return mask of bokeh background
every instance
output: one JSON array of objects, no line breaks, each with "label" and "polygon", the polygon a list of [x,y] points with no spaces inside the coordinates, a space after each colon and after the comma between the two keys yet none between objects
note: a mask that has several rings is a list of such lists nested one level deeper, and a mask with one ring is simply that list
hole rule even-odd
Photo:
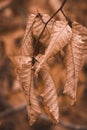
[{"label": "bokeh background", "polygon": [[[0,0],[0,130],[32,130],[30,129],[37,130],[74,130],[78,128],[83,130],[85,129],[87,130],[87,77],[87,65],[85,64],[79,76],[78,88],[77,97],[77,101],[75,105],[71,107],[69,100],[67,96],[63,95],[63,90],[66,77],[65,68],[63,62],[63,52],[61,52],[61,54],[56,55],[54,59],[51,60],[49,64],[50,64],[51,72],[55,81],[58,93],[58,98],[60,109],[60,120],[63,122],[56,126],[52,125],[52,123],[46,118],[45,118],[41,120],[40,118],[33,127],[29,127],[28,122],[26,108],[26,102],[23,93],[20,88],[21,87],[16,79],[14,66],[11,62],[8,57],[8,55],[13,54],[16,50],[20,48],[26,25],[28,15],[31,13],[47,13],[51,16],[61,4],[63,0]],[[64,7],[65,12],[71,21],[76,21],[87,27],[87,0],[67,0],[67,2]],[[55,18],[55,19],[60,20],[64,20],[63,14],[59,13],[58,14]]]}]

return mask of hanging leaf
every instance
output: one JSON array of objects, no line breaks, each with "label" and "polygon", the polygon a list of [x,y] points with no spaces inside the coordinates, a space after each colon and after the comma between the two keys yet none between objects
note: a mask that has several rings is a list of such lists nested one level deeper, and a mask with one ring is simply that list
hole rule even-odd
[{"label": "hanging leaf", "polygon": [[34,125],[32,124],[36,121],[37,117],[41,114],[41,109],[38,102],[35,91],[34,86],[34,81],[33,77],[34,79],[33,74],[32,72],[31,79],[31,85],[30,83],[31,87],[30,92],[30,98],[29,96],[30,100],[30,103],[27,107],[27,109],[30,120],[29,124],[32,125]]},{"label": "hanging leaf", "polygon": [[[78,23],[73,21],[72,25],[72,29],[69,27],[68,22],[58,21],[54,22],[54,20],[52,20],[46,24],[46,22],[50,19],[50,15],[43,15],[39,14],[35,15],[31,14],[29,17],[26,29],[20,50],[19,54],[15,56],[10,56],[10,58],[13,62],[15,64],[17,76],[22,87],[22,89],[25,95],[27,103],[27,108],[28,114],[30,121],[30,125],[32,125],[36,120],[38,116],[42,113],[35,91],[35,87],[34,78],[35,74],[32,68],[34,68],[36,73],[40,75],[42,79],[44,85],[41,89],[40,97],[41,97],[44,109],[51,119],[53,123],[57,124],[59,120],[59,108],[58,104],[57,93],[54,81],[49,72],[48,65],[47,67],[46,63],[49,58],[54,56],[65,47],[65,59],[66,71],[67,75],[66,78],[66,82],[64,90],[64,93],[67,93],[73,99],[73,103],[76,99],[76,93],[77,89],[78,77],[80,71],[83,65],[87,59],[87,29]],[[42,42],[45,47],[41,50],[44,50],[46,47],[45,54],[41,55],[37,54],[40,53],[39,49],[41,46],[37,47],[38,39],[41,44]],[[45,26],[46,27],[43,33],[40,38],[40,35]],[[34,44],[35,39],[36,40],[36,44]]]},{"label": "hanging leaf", "polygon": [[52,33],[50,38],[49,41],[49,46],[46,51],[45,54],[46,59],[45,60],[49,58],[50,57],[51,57],[61,50],[63,47],[67,45],[70,41],[72,36],[72,32],[70,27],[69,26],[67,22],[57,21],[56,21],[53,27]]},{"label": "hanging leaf", "polygon": [[82,62],[87,64],[87,42],[86,42],[84,50],[83,60],[84,61]]},{"label": "hanging leaf", "polygon": [[33,42],[32,31],[32,27],[35,21],[35,19],[36,15],[32,14],[31,14],[28,19],[28,20],[27,24],[26,29],[22,43],[19,55],[28,56],[32,56],[33,54]]},{"label": "hanging leaf", "polygon": [[42,60],[41,61],[37,69],[36,70],[36,74],[38,72],[43,63],[47,61],[48,59],[56,54],[62,49],[63,49],[63,47],[67,45],[70,41],[72,36],[72,32],[70,27],[69,26],[67,22],[58,21],[56,22],[55,22],[54,26],[53,26],[51,35],[49,41],[49,45],[45,52],[45,53]]},{"label": "hanging leaf", "polygon": [[[48,71],[48,69],[46,65],[45,65],[43,66],[42,66],[39,72],[40,75],[42,79],[44,86],[42,89],[41,95],[40,95],[42,99],[42,102],[44,106],[45,111],[49,116],[55,125],[56,124],[57,124],[59,120],[59,108],[58,104],[57,93],[54,81],[53,80],[53,79]],[[37,58],[36,58],[39,63],[42,57],[37,56],[39,57]]]},{"label": "hanging leaf", "polygon": [[[34,38],[35,36],[36,41],[37,41],[46,23],[49,19],[51,17],[47,14],[42,14],[44,15],[38,14],[36,18],[35,17],[35,22],[32,29],[33,31],[32,30],[33,34]],[[54,25],[54,20],[51,20],[47,25],[40,39],[41,44],[42,42],[47,48],[48,44],[48,41],[50,37],[52,31],[53,23]]]},{"label": "hanging leaf", "polygon": [[73,24],[75,32],[81,36],[83,41],[84,41],[85,45],[84,46],[83,59],[83,64],[86,63],[87,63],[87,28],[77,22],[73,22]]},{"label": "hanging leaf", "polygon": [[32,65],[31,60],[33,60],[29,57],[21,56],[14,56],[16,57],[11,57],[11,59],[14,63],[16,66],[16,70],[17,76],[22,87],[24,93],[26,97],[27,103],[27,109],[30,121],[30,125],[31,125],[35,122],[37,117],[38,117],[41,112],[41,110],[36,96],[34,88],[34,82],[33,78]]},{"label": "hanging leaf", "polygon": [[64,93],[66,93],[70,96],[71,96],[73,100],[72,105],[76,100],[77,85],[78,81],[78,76],[83,64],[83,56],[84,42],[82,41],[82,37],[76,33],[76,29],[78,28],[74,28],[74,26],[73,24],[72,31],[73,29],[73,34],[71,43],[66,46],[66,50],[65,61],[66,69],[66,73],[67,79],[66,77],[66,82],[64,90]]},{"label": "hanging leaf", "polygon": [[77,22],[73,22],[72,24],[74,27],[74,29],[75,33],[80,35],[81,37],[82,35],[82,40],[85,42],[87,42],[87,28]]}]

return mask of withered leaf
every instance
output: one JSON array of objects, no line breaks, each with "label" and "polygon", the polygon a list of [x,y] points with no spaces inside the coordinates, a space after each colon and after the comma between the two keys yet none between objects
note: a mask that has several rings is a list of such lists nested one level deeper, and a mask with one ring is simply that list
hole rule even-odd
[{"label": "withered leaf", "polygon": [[41,109],[38,102],[35,91],[34,86],[34,81],[33,72],[31,75],[31,83],[30,96],[30,103],[27,107],[28,115],[29,113],[30,122],[29,122],[31,126],[34,122],[35,122],[37,118],[41,113]]},{"label": "withered leaf", "polygon": [[[33,32],[32,30],[33,34],[33,35],[37,41],[46,23],[50,17],[48,14],[39,15],[41,14],[37,15],[37,18],[36,16],[35,21],[32,28]],[[52,19],[47,25],[40,39],[40,42],[44,44],[44,46],[48,47],[46,46],[48,46],[48,41],[50,37],[52,31],[53,23],[54,25],[54,20]]]},{"label": "withered leaf", "polygon": [[36,15],[32,14],[31,14],[28,19],[28,20],[27,24],[26,29],[22,43],[19,55],[28,56],[32,56],[33,54],[33,47],[32,43],[33,43],[32,31],[32,27],[35,21],[35,19]]},{"label": "withered leaf", "polygon": [[24,93],[26,97],[27,103],[27,109],[30,121],[30,125],[31,125],[36,121],[37,115],[38,117],[41,112],[41,110],[36,96],[34,88],[34,83],[33,76],[32,65],[31,60],[33,60],[29,57],[23,56],[14,56],[16,57],[11,57],[11,59],[14,63],[16,66],[16,73],[20,83],[22,87]]},{"label": "withered leaf", "polygon": [[79,34],[84,42],[84,46],[83,57],[83,64],[86,63],[87,63],[87,28],[77,22],[73,22],[74,29],[77,35],[78,34]]},{"label": "withered leaf", "polygon": [[65,46],[70,42],[72,36],[72,32],[70,27],[69,26],[67,22],[57,21],[56,21],[53,27],[50,39],[49,40],[49,45],[47,49],[46,50],[45,55],[46,59],[45,60],[49,58],[50,57],[51,57],[57,53]]},{"label": "withered leaf", "polygon": [[[54,124],[57,124],[59,121],[59,109],[58,102],[57,93],[54,81],[48,70],[49,70],[47,65],[45,64],[46,65],[42,66],[39,72],[40,75],[42,79],[44,86],[42,89],[41,95],[40,95],[42,99],[45,111],[49,116]],[[37,60],[40,61],[42,57],[41,57]]]},{"label": "withered leaf", "polygon": [[36,68],[36,72],[38,72],[43,63],[47,61],[48,59],[56,54],[62,49],[63,49],[63,47],[67,45],[70,41],[72,36],[72,32],[70,27],[69,26],[67,22],[57,21],[54,23],[53,29],[52,27],[52,31],[49,41],[49,45],[46,50],[42,60],[41,61],[37,69]]},{"label": "withered leaf", "polygon": [[[34,80],[35,72],[31,69],[35,67],[32,65],[36,65],[35,70],[36,74],[40,74],[41,77],[44,85],[40,94],[44,108],[45,111],[49,116],[54,123],[57,124],[59,120],[59,108],[58,104],[57,93],[54,81],[48,70],[48,66],[46,66],[46,63],[49,58],[54,56],[65,47],[65,58],[66,74],[67,72],[66,78],[66,82],[64,90],[64,93],[67,93],[73,99],[73,103],[76,99],[76,93],[77,89],[78,77],[80,71],[83,65],[87,59],[87,29],[78,23],[73,21],[72,26],[72,30],[68,24],[68,22],[58,21],[51,20],[47,25],[40,39],[39,38],[40,35],[47,22],[50,17],[49,15],[42,14],[35,15],[31,14],[29,17],[26,29],[22,43],[19,54],[15,56],[10,56],[10,58],[13,62],[15,64],[17,76],[22,87],[24,93],[26,97],[27,105],[27,109],[30,121],[30,125],[31,125],[35,122],[37,117],[42,113],[42,111],[39,105],[35,91]],[[33,52],[40,49],[38,49],[38,45],[35,51],[34,45],[33,47],[33,45],[36,38],[36,41],[40,40],[40,42],[44,44],[46,48],[45,53],[43,56],[38,54],[39,52],[37,53]],[[34,62],[33,64],[33,60],[35,60]]]},{"label": "withered leaf", "polygon": [[84,50],[83,60],[84,61],[82,62],[87,64],[87,42],[86,42]]},{"label": "withered leaf", "polygon": [[64,93],[66,93],[70,96],[71,96],[73,100],[72,105],[76,100],[76,98],[77,86],[79,73],[82,67],[83,63],[82,59],[83,60],[84,41],[83,43],[82,38],[82,37],[76,33],[77,28],[76,27],[75,29],[73,24],[72,31],[73,29],[73,34],[72,38],[71,43],[66,46],[65,60],[66,72],[66,77],[67,75],[66,80],[66,82],[64,90]]}]

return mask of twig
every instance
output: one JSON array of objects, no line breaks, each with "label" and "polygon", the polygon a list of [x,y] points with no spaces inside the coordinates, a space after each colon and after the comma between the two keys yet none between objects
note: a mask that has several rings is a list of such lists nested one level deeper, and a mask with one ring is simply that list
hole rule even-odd
[{"label": "twig", "polygon": [[67,0],[64,0],[64,1],[60,7],[48,20],[45,24],[43,29],[37,41],[36,40],[35,48],[36,48],[38,43],[42,36],[45,29],[47,25],[56,15],[59,11],[61,11],[65,4]]},{"label": "twig", "polygon": [[70,20],[65,14],[63,10],[61,10],[62,13],[68,22],[68,23],[70,26],[71,28],[72,26],[72,22]]},{"label": "twig", "polygon": [[[55,12],[56,12],[56,10],[61,6],[61,2],[63,1],[57,0],[48,0],[49,4],[49,6],[50,6],[52,11]],[[56,15],[56,19],[57,17],[60,21],[60,19],[65,20],[65,18],[63,14],[61,13],[63,12],[60,12]]]},{"label": "twig", "polygon": [[64,0],[64,1],[60,7],[51,17],[46,23],[47,24],[52,20],[50,19],[54,18],[59,11],[62,10],[62,9],[67,1],[68,0]]}]

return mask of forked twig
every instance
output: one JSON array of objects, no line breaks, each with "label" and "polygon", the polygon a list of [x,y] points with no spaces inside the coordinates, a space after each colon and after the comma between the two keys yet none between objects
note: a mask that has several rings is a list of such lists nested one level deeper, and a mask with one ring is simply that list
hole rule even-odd
[{"label": "forked twig", "polygon": [[67,1],[68,0],[64,0],[64,1],[60,7],[51,17],[46,23],[47,25],[51,20],[51,19],[55,17],[58,12],[61,11]]},{"label": "forked twig", "polygon": [[35,47],[36,48],[39,41],[42,36],[47,25],[56,15],[59,11],[61,11],[65,4],[67,0],[64,0],[64,1],[60,7],[48,20],[45,24],[43,29],[39,37],[36,42]]},{"label": "forked twig", "polygon": [[61,10],[62,13],[68,22],[69,26],[72,28],[72,22],[70,20],[65,14],[63,10]]}]

